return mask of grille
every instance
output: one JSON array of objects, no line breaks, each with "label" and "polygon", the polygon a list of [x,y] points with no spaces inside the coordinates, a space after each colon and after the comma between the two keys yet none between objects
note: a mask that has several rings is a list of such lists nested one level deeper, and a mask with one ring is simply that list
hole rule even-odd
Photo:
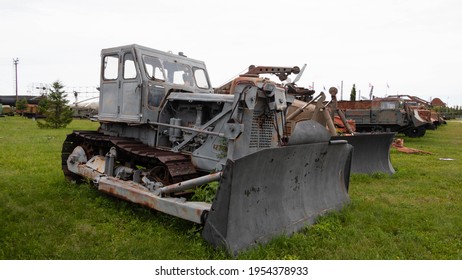
[{"label": "grille", "polygon": [[254,110],[254,116],[253,116],[249,148],[270,148],[272,143],[273,131],[273,119],[271,115],[260,114],[262,113]]}]

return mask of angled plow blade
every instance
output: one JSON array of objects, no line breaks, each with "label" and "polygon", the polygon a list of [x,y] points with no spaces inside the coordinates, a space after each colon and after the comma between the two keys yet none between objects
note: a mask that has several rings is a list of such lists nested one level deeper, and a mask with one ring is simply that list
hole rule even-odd
[{"label": "angled plow blade", "polygon": [[266,149],[233,161],[229,160],[225,167],[218,191],[205,223],[204,230],[202,234],[205,239],[216,247],[225,247],[230,253],[235,254],[258,243],[265,243],[274,237],[281,235],[289,235],[301,229],[306,225],[313,224],[318,217],[332,210],[337,210],[343,207],[349,200],[348,191],[352,146],[343,141],[332,141],[328,142],[287,146],[282,148]]},{"label": "angled plow blade", "polygon": [[347,140],[354,148],[351,168],[351,172],[354,173],[366,174],[381,173],[394,174],[395,172],[390,160],[390,150],[395,133],[364,133],[360,134],[356,134],[352,136],[333,136],[332,139],[339,140]]}]

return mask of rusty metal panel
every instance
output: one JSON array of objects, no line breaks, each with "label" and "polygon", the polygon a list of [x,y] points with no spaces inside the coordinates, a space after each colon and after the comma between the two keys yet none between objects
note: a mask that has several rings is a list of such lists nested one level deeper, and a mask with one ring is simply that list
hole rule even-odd
[{"label": "rusty metal panel", "polygon": [[92,169],[101,173],[104,173],[105,171],[105,158],[102,156],[95,156],[89,160],[86,164],[86,166]]},{"label": "rusty metal panel", "polygon": [[348,119],[352,119],[354,120],[356,124],[369,124],[371,123],[371,119],[373,116],[373,115],[370,110],[351,109],[344,112],[348,115],[346,116]]},{"label": "rusty metal panel", "polygon": [[372,107],[372,101],[366,100],[364,101],[339,101],[337,102],[337,106],[338,108],[343,110],[352,109],[371,109]]},{"label": "rusty metal panel", "polygon": [[160,197],[146,190],[140,185],[131,181],[125,181],[112,177],[102,177],[99,181],[98,190],[134,203],[140,204],[164,213],[200,224],[202,223],[206,212],[210,211],[211,204],[203,202],[196,202],[186,201],[180,198],[166,197]]}]

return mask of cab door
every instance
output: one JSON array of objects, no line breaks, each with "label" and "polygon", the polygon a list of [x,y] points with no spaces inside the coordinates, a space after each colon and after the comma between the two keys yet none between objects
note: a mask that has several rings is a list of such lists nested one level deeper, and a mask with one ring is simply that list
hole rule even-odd
[{"label": "cab door", "polygon": [[117,119],[118,115],[118,109],[119,103],[118,99],[119,91],[119,66],[120,64],[119,53],[112,53],[110,54],[104,54],[102,57],[102,62],[100,90],[99,113],[98,111],[99,120],[109,120],[113,121]]},{"label": "cab door", "polygon": [[139,73],[133,53],[130,49],[116,53],[110,54],[105,54],[102,59],[103,64],[101,86],[99,116],[99,120],[107,120],[127,122],[139,122],[141,115],[141,85]]},{"label": "cab door", "polygon": [[122,62],[122,72],[121,74],[122,78],[120,82],[119,95],[119,106],[118,110],[119,112],[118,117],[121,121],[138,122],[140,121],[141,113],[141,84],[139,72],[136,66],[135,58],[134,54],[130,51],[123,53]]}]

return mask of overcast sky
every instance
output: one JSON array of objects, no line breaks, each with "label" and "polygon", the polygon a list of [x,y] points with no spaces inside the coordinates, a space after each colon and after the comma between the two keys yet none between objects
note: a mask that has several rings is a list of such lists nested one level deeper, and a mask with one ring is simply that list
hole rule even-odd
[{"label": "overcast sky", "polygon": [[214,87],[219,86],[251,65],[298,66],[309,65],[298,85],[307,87],[313,84],[317,92],[343,84],[344,99],[348,98],[353,84],[367,97],[372,83],[375,96],[402,94],[415,95],[427,100],[438,97],[451,106],[462,105],[462,2],[455,0],[401,0],[397,1],[325,0],[320,1],[270,0],[259,1],[247,0],[201,0],[100,1],[90,0],[69,1],[65,0],[0,0],[0,95],[15,94],[13,58],[18,58],[19,94],[27,94],[40,84],[49,84],[58,79],[69,88],[91,91],[99,84],[100,49],[134,43],[165,51],[184,52],[187,56],[205,61]]}]

